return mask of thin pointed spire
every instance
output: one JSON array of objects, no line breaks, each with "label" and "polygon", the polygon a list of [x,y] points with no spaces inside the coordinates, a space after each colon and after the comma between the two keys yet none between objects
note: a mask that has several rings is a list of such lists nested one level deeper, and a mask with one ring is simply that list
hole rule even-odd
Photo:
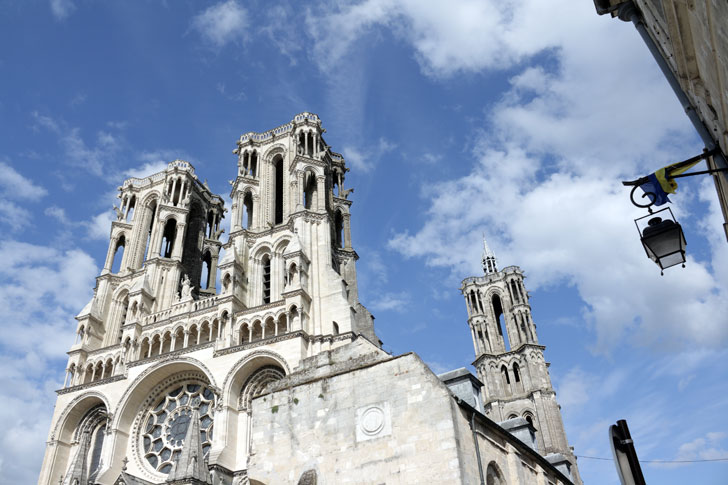
[{"label": "thin pointed spire", "polygon": [[75,456],[69,467],[68,471],[62,482],[63,485],[71,485],[75,483],[76,480],[79,484],[88,482],[87,471],[87,458],[91,444],[91,432],[85,429],[81,435],[79,446]]},{"label": "thin pointed spire", "polygon": [[198,408],[199,402],[194,405],[192,410],[189,424],[186,431],[182,450],[179,456],[167,478],[167,482],[173,482],[179,480],[195,480],[191,483],[211,484],[208,467],[204,459],[202,445],[200,441],[200,417]]},{"label": "thin pointed spire", "polygon": [[495,273],[498,271],[497,266],[497,261],[496,257],[494,253],[489,247],[486,240],[484,233],[483,235],[483,251],[482,262],[484,273],[487,274]]}]

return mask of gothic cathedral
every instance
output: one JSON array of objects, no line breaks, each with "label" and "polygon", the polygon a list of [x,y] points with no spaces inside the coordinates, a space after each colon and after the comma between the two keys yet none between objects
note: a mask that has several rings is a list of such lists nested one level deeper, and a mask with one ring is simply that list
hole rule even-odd
[{"label": "gothic cathedral", "polygon": [[299,113],[288,123],[265,132],[243,134],[236,143],[237,173],[231,184],[230,234],[223,243],[222,221],[228,210],[187,161],[174,160],[160,173],[123,182],[104,266],[96,281],[93,297],[77,316],[77,340],[68,353],[66,381],[57,398],[38,485],[196,485],[386,483],[580,484],[533,323],[521,271],[513,266],[498,272],[494,256],[486,250],[485,276],[463,281],[477,359],[478,379],[463,368],[438,377],[412,352],[396,357],[384,352],[374,331],[373,317],[358,300],[355,253],[351,243],[349,193],[343,186],[348,169],[343,158],[326,144],[320,119],[313,113]]}]

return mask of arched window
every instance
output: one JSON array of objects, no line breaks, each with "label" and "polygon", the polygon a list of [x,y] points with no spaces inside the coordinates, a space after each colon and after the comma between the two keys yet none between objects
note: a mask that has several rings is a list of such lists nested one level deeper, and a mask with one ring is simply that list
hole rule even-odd
[{"label": "arched window", "polygon": [[180,200],[181,196],[183,182],[181,178],[177,178],[175,183],[174,186],[174,192],[172,196],[172,201],[174,206],[177,206]]},{"label": "arched window", "polygon": [[163,336],[162,335],[161,346],[161,352],[163,353],[167,353],[171,351],[172,349],[172,336],[171,332],[165,332]]},{"label": "arched window", "polygon": [[500,472],[495,462],[491,462],[488,466],[486,472],[486,485],[504,485],[504,481]]},{"label": "arched window", "polygon": [[274,158],[273,163],[275,185],[274,194],[274,202],[273,206],[274,210],[274,224],[281,224],[283,221],[283,157],[279,155]]},{"label": "arched window", "polygon": [[502,383],[504,390],[508,393],[510,393],[510,380],[507,367],[504,365],[502,365],[500,371],[501,369],[501,375]]},{"label": "arched window", "polygon": [[514,363],[513,366],[514,379],[516,383],[520,383],[521,379],[520,377],[519,366],[517,363]]},{"label": "arched window", "polygon": [[280,335],[288,332],[288,320],[286,315],[282,313],[279,317],[276,324],[276,331],[277,335]]},{"label": "arched window", "polygon": [[251,337],[251,341],[254,341],[259,340],[263,338],[263,328],[262,323],[260,320],[256,320],[252,325],[251,330],[252,330]]},{"label": "arched window", "polygon": [[215,215],[214,211],[210,210],[209,209],[207,216],[206,238],[212,238],[214,234],[215,220]]},{"label": "arched window", "polygon": [[128,222],[133,221],[133,217],[135,209],[136,200],[136,196],[132,196],[129,205],[127,209],[126,220]]},{"label": "arched window", "polygon": [[253,199],[251,193],[247,192],[243,198],[243,202],[242,227],[246,229],[251,229],[253,222]]},{"label": "arched window", "polygon": [[127,293],[122,301],[120,309],[121,310],[119,319],[118,332],[118,342],[120,343],[122,340],[123,330],[123,326],[126,322],[128,313],[129,305],[129,297]]},{"label": "arched window", "polygon": [[68,471],[64,483],[82,483],[95,483],[101,466],[101,458],[106,432],[106,424],[108,416],[104,405],[98,405],[89,410],[81,420],[75,432],[74,438],[79,444],[76,451],[69,464]]},{"label": "arched window", "polygon": [[176,229],[176,221],[174,218],[170,218],[166,223],[164,228],[160,256],[166,258],[170,258],[173,252],[175,239],[177,230]]},{"label": "arched window", "polygon": [[494,294],[491,301],[495,319],[497,323],[499,334],[503,339],[504,344],[506,351],[510,350],[507,332],[505,334],[503,331],[503,327],[505,324],[505,318],[503,313],[503,309],[500,297],[496,294]]},{"label": "arched window", "polygon": [[526,328],[525,319],[524,315],[523,314],[519,314],[518,322],[520,326],[520,331],[524,340],[529,342],[529,333]]},{"label": "arched window", "polygon": [[141,359],[145,359],[149,356],[150,348],[149,338],[144,338],[141,345],[139,358]]},{"label": "arched window", "polygon": [[121,235],[117,240],[114,252],[114,256],[112,266],[112,273],[119,273],[122,269],[121,267],[123,259],[125,247],[125,236]]},{"label": "arched window", "polygon": [[210,340],[210,334],[211,330],[209,322],[206,321],[201,324],[199,342],[200,344],[209,342]]},{"label": "arched window", "polygon": [[229,273],[226,273],[223,279],[222,284],[222,293],[226,295],[231,288],[231,277]]},{"label": "arched window", "polygon": [[201,273],[200,284],[200,289],[209,289],[210,281],[211,259],[211,254],[208,250],[204,255],[202,260],[203,266]]},{"label": "arched window", "polygon": [[340,248],[344,248],[344,243],[343,224],[344,226],[343,216],[341,212],[337,211],[335,215],[335,237],[336,247]]},{"label": "arched window", "polygon": [[250,160],[250,176],[254,178],[258,177],[257,176],[258,154],[257,150],[253,150]]},{"label": "arched window", "polygon": [[190,347],[194,346],[198,344],[199,337],[199,333],[197,325],[193,324],[190,328],[189,330],[188,341],[188,347]]},{"label": "arched window", "polygon": [[149,254],[149,247],[151,243],[152,232],[156,218],[156,212],[157,204],[155,199],[147,206],[148,228],[146,239],[145,249],[144,256],[144,261],[148,260]]},{"label": "arched window", "polygon": [[526,421],[533,427],[534,427],[533,420],[532,416],[528,414],[524,415]]},{"label": "arched window", "polygon": [[239,408],[250,413],[252,399],[263,393],[267,386],[269,384],[285,377],[285,371],[277,365],[267,365],[255,371],[246,381],[242,387],[238,402]]},{"label": "arched window", "polygon": [[291,285],[295,284],[297,276],[297,266],[295,262],[289,266],[289,269],[286,278],[286,285]]},{"label": "arched window", "polygon": [[304,197],[303,204],[305,209],[309,209],[316,208],[317,200],[317,182],[315,174],[311,172],[306,172],[305,176],[304,187]]},{"label": "arched window", "polygon": [[262,263],[262,274],[263,296],[263,303],[265,304],[270,303],[271,299],[271,263],[269,255],[264,255]]},{"label": "arched window", "polygon": [[478,309],[477,302],[474,290],[471,290],[470,295],[471,307],[474,313],[478,313]]},{"label": "arched window", "polygon": [[333,334],[334,336],[339,335],[339,325],[334,320],[333,325]]},{"label": "arched window", "polygon": [[178,350],[184,348],[184,330],[181,326],[175,331],[174,338],[174,349],[172,350]]},{"label": "arched window", "polygon": [[511,280],[510,283],[511,291],[512,289],[512,294],[514,295],[516,302],[521,302],[521,299],[514,280]]}]

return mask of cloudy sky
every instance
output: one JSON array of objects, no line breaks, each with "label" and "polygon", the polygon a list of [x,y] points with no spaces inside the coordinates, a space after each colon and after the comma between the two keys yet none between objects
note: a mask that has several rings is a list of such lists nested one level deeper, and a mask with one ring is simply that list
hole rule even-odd
[{"label": "cloudy sky", "polygon": [[[437,372],[468,365],[474,358],[459,282],[482,271],[479,263],[483,233],[503,266],[518,265],[526,272],[534,316],[562,407],[568,436],[587,484],[614,484],[614,464],[586,457],[610,458],[606,429],[618,419],[628,419],[642,460],[702,460],[728,457],[727,351],[728,253],[711,179],[682,179],[672,207],[685,228],[689,253],[687,268],[672,268],[663,277],[641,248],[632,219],[641,215],[620,183],[699,153],[702,146],[632,26],[596,14],[591,0],[448,0],[372,0],[352,2],[191,1],[0,0],[0,304],[3,328],[0,349],[0,475],[8,483],[32,483],[37,479],[52,410],[76,327],[73,317],[89,299],[106,251],[116,189],[126,177],[154,173],[175,157],[189,160],[214,191],[227,196],[236,168],[235,141],[243,132],[271,130],[304,110],[319,113],[327,130],[326,141],[345,156],[351,168],[346,185],[354,188],[352,232],[359,259],[360,298],[376,316],[377,331],[390,353],[417,352]],[[649,484],[726,483],[728,462],[704,462],[692,464],[643,463]]]}]

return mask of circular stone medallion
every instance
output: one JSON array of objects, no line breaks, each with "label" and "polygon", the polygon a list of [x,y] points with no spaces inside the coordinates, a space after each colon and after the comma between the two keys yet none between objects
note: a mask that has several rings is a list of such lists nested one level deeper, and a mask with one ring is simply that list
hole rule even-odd
[{"label": "circular stone medallion", "polygon": [[385,422],[384,412],[379,407],[373,407],[368,409],[362,414],[361,423],[361,427],[363,432],[368,435],[371,436],[378,434],[383,429]]}]

